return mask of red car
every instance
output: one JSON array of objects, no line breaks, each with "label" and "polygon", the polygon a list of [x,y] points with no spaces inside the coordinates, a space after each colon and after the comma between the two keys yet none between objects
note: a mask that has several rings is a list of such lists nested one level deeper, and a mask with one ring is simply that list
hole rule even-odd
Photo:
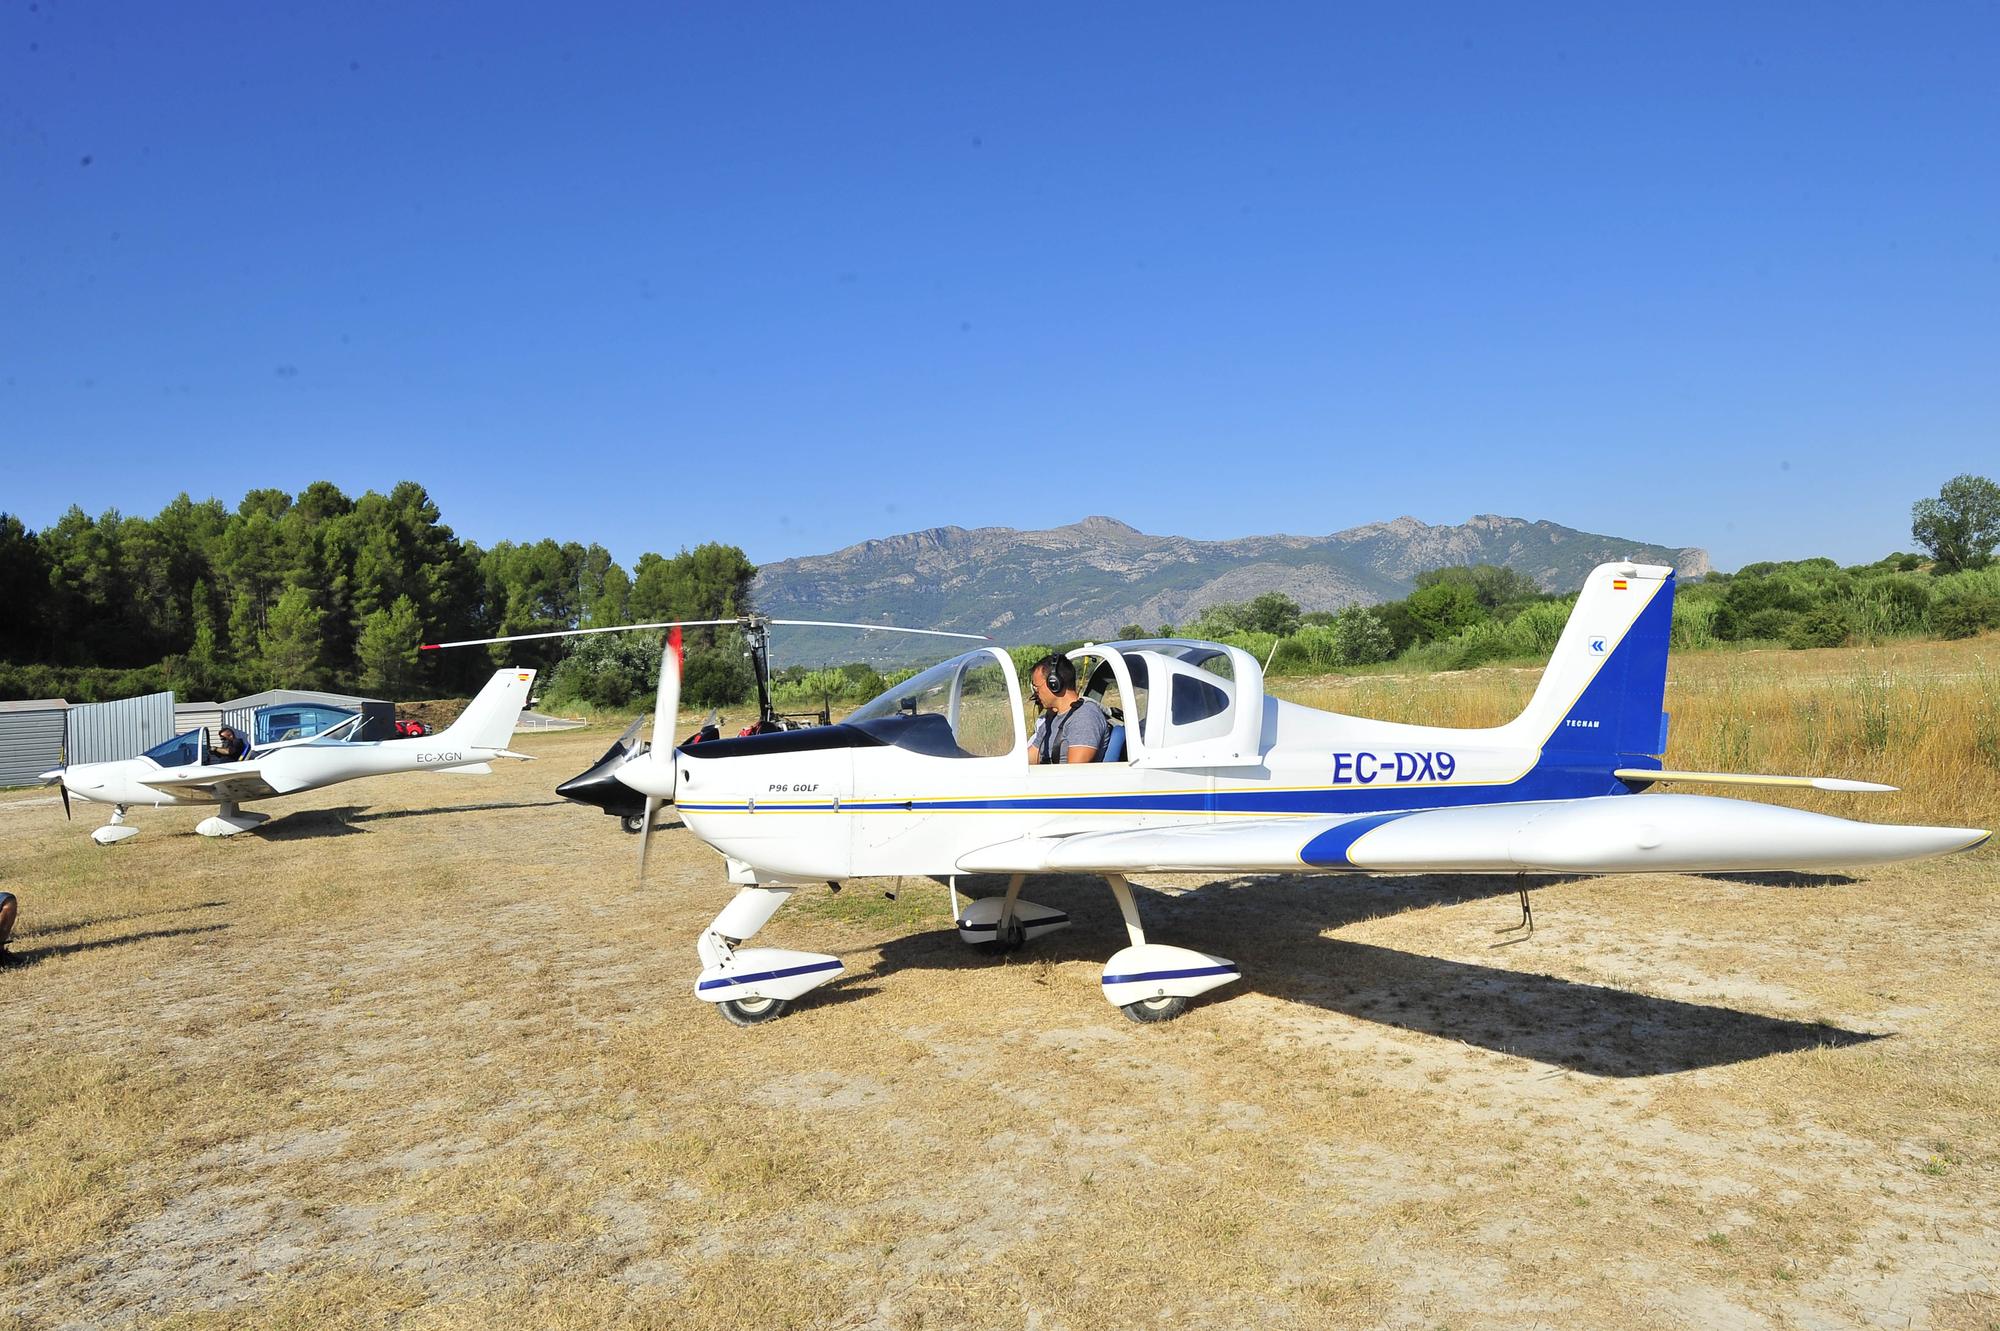
[{"label": "red car", "polygon": [[432,733],[432,728],[427,724],[419,720],[403,718],[394,721],[394,732],[399,737],[422,737]]}]

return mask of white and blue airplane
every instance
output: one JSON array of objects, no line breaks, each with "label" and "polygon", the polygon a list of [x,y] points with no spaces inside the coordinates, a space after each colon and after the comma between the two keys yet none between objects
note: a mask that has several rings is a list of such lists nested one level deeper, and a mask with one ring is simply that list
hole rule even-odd
[{"label": "white and blue airplane", "polygon": [[[1985,842],[1985,830],[1869,824],[1780,806],[1710,796],[1641,792],[1662,781],[1880,791],[1891,787],[1832,778],[1675,771],[1664,768],[1668,726],[1663,709],[1674,579],[1671,568],[1624,563],[1592,571],[1535,693],[1520,716],[1495,728],[1457,729],[1390,723],[1321,711],[1268,696],[1256,658],[1227,644],[1162,638],[1090,645],[1073,652],[1083,693],[1108,705],[1115,725],[1102,762],[1031,765],[1027,721],[1010,657],[997,647],[972,650],[906,680],[835,725],[639,751],[614,774],[650,802],[674,801],[688,830],[722,854],[738,893],[701,936],[695,993],[739,1025],[768,1020],[843,969],[832,955],[745,946],[799,886],[858,877],[1008,874],[1006,894],[961,903],[953,881],[955,925],[965,942],[1005,950],[1067,925],[1066,914],[1020,897],[1031,874],[1102,874],[1122,911],[1129,943],[1104,965],[1102,994],[1139,1022],[1177,1017],[1192,997],[1241,977],[1232,960],[1146,939],[1126,875],[1143,872],[1631,873],[1803,869],[1858,866],[1947,854]],[[676,718],[680,660],[671,647],[664,655],[653,734],[664,737]]]},{"label": "white and blue airplane", "polygon": [[302,711],[295,703],[257,709],[250,749],[227,761],[212,753],[203,730],[186,731],[134,758],[64,766],[42,774],[44,780],[60,782],[66,813],[72,798],[113,805],[110,822],[92,833],[97,844],[110,845],[139,833],[125,818],[133,806],[220,805],[217,813],[201,821],[194,830],[208,837],[230,836],[262,824],[269,815],[240,808],[247,801],[297,793],[363,777],[428,770],[486,774],[494,758],[531,758],[506,748],[535,677],[534,670],[504,669],[496,672],[451,726],[435,735],[383,741],[354,740],[361,714],[318,707],[328,725],[295,735],[266,727],[266,720],[296,721],[285,715]]}]

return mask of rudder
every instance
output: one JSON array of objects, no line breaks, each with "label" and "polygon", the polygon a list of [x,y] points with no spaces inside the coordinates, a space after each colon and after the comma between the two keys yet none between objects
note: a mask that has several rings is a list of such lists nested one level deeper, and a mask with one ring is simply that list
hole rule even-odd
[{"label": "rudder", "polygon": [[511,737],[520,713],[528,699],[535,671],[530,669],[504,669],[495,673],[452,725],[440,734],[467,748],[505,749]]},{"label": "rudder", "polygon": [[1666,714],[1662,711],[1676,577],[1671,567],[1618,563],[1598,566],[1588,577],[1534,696],[1520,717],[1506,727],[1516,741],[1575,756],[1611,759],[1614,765],[1656,766],[1666,742]]}]

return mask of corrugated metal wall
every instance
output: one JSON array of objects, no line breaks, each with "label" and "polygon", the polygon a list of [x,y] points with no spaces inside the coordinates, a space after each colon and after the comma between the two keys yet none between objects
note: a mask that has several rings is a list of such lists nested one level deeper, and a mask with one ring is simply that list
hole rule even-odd
[{"label": "corrugated metal wall", "polygon": [[219,721],[211,735],[210,744],[216,743],[214,736],[226,725],[248,741],[254,736],[254,718],[256,709],[253,707],[228,708],[221,712]]},{"label": "corrugated metal wall", "polygon": [[97,704],[75,705],[69,708],[67,750],[70,763],[109,761],[133,757],[174,736],[174,693],[161,693]]},{"label": "corrugated metal wall", "polygon": [[211,739],[222,726],[222,712],[219,706],[213,703],[194,703],[190,704],[176,704],[174,726],[175,734],[197,729],[208,729]]},{"label": "corrugated metal wall", "polygon": [[67,707],[51,706],[38,709],[0,710],[0,786],[28,785],[35,783],[40,774],[61,765]]}]

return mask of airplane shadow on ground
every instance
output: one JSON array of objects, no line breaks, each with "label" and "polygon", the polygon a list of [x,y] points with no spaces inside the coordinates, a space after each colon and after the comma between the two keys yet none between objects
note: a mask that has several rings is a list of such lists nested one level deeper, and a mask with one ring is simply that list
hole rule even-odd
[{"label": "airplane shadow on ground", "polygon": [[[1243,980],[1196,1000],[1197,1004],[1222,1002],[1243,989],[1340,1014],[1489,1049],[1569,1070],[1610,1077],[1653,1076],[1755,1059],[1774,1053],[1866,1043],[1884,1036],[1526,972],[1422,955],[1323,935],[1329,930],[1411,909],[1493,899],[1497,924],[1513,921],[1516,878],[1510,874],[1380,878],[1300,876],[1222,879],[1179,894],[1133,886],[1148,939],[1229,957],[1244,970]],[[1100,880],[1076,877],[1031,879],[1027,892],[1036,902],[1069,911],[1073,926],[1028,944],[1016,958],[1101,963],[1127,941],[1109,892]],[[949,929],[896,940],[884,946],[878,975],[909,967],[985,970],[1003,962],[971,950]],[[1003,893],[1005,881],[959,879],[962,896]],[[1530,890],[1557,880],[1530,876]]]},{"label": "airplane shadow on ground", "polygon": [[132,912],[72,921],[54,925],[35,925],[32,936],[39,939],[109,924],[166,915],[183,915],[189,912],[220,907],[229,904],[226,900],[217,899],[167,907],[154,910]]},{"label": "airplane shadow on ground", "polygon": [[152,940],[206,934],[224,930],[230,926],[220,923],[137,932],[103,939],[45,945],[22,946],[18,939],[9,948],[2,964],[11,969],[29,967],[57,957]]},{"label": "airplane shadow on ground", "polygon": [[1716,872],[1693,875],[1702,879],[1735,883],[1744,885],[1802,889],[1811,889],[1851,885],[1862,880],[1836,873],[1818,874],[1790,871],[1764,871],[1760,872]]},{"label": "airplane shadow on ground", "polygon": [[495,802],[416,809],[395,809],[373,810],[368,806],[344,806],[300,811],[275,818],[252,829],[252,834],[264,839],[281,841],[364,834],[368,828],[356,825],[392,819],[461,814],[488,811],[553,807],[566,802],[558,799],[545,801]]}]

